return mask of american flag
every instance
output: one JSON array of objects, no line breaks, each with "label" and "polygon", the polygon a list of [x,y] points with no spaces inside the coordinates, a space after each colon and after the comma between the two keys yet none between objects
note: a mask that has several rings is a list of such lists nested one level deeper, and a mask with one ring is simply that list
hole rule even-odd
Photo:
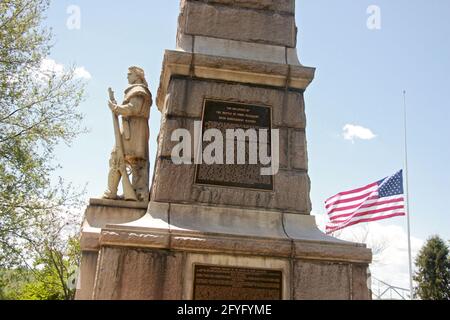
[{"label": "american flag", "polygon": [[325,233],[330,234],[334,232],[356,224],[381,220],[399,216],[405,216],[405,208],[403,182],[403,171],[401,170],[395,174],[382,180],[357,189],[340,193],[326,200],[325,205],[330,221],[327,225]]}]

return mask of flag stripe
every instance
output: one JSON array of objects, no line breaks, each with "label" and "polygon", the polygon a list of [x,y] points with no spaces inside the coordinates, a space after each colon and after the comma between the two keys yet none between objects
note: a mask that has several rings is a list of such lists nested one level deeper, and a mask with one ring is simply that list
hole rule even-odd
[{"label": "flag stripe", "polygon": [[342,225],[335,228],[331,228],[327,226],[327,233],[329,234],[336,231],[344,229],[344,228],[352,226],[360,223],[377,221],[390,218],[401,216],[406,216],[405,212],[397,212],[399,213],[388,214],[390,215],[385,215],[377,217],[364,219],[351,222],[350,223],[346,225]]},{"label": "flag stripe", "polygon": [[373,196],[375,191],[371,191],[369,192],[356,197],[345,199],[335,201],[326,205],[326,207],[327,209],[333,206],[345,203],[353,202],[353,201],[366,199],[371,196]]},{"label": "flag stripe", "polygon": [[393,199],[389,199],[381,198],[360,203],[359,205],[355,205],[347,207],[338,208],[334,209],[329,213],[330,219],[335,219],[336,217],[349,216],[355,213],[364,211],[363,209],[371,208],[386,205],[393,205],[396,203],[403,203],[405,199],[401,198],[395,197]]},{"label": "flag stripe", "polygon": [[336,201],[349,199],[352,198],[358,197],[365,194],[378,190],[378,186],[377,184],[375,185],[369,185],[369,188],[365,188],[360,191],[357,192],[353,192],[346,195],[338,195],[333,197],[329,199],[325,202],[327,205],[335,203]]},{"label": "flag stripe", "polygon": [[381,205],[391,203],[399,202],[404,201],[403,198],[398,198],[400,197],[396,196],[392,198],[378,198],[361,202],[359,202],[356,204],[345,207],[338,207],[331,210],[328,213],[330,217],[335,217],[333,216],[344,214],[355,212],[355,210],[358,210],[362,208],[367,208],[371,206],[377,205]]},{"label": "flag stripe", "polygon": [[331,197],[324,202],[329,203],[335,200],[334,198],[344,198],[349,195],[352,196],[359,193],[366,193],[367,190],[372,189],[376,190],[378,186],[378,183],[373,183],[361,188],[360,188],[350,191],[342,192],[332,197]]},{"label": "flag stripe", "polygon": [[337,224],[335,225],[331,224],[327,225],[327,230],[329,229],[333,229],[342,227],[346,227],[353,224],[355,222],[359,223],[364,222],[369,222],[373,220],[370,219],[376,219],[373,221],[381,220],[380,218],[383,217],[390,217],[391,214],[394,214],[405,215],[405,211],[404,209],[400,209],[395,211],[376,214],[377,215],[364,216],[349,220],[345,223]]},{"label": "flag stripe", "polygon": [[[357,218],[358,217],[364,216],[377,214],[395,210],[404,209],[404,205],[402,204],[403,205],[391,206],[377,209],[373,210],[360,212],[350,215],[351,219]],[[337,218],[332,220],[331,219],[331,224],[338,224],[347,222],[349,219],[341,219]]]},{"label": "flag stripe", "polygon": [[403,209],[400,209],[389,212],[384,212],[376,214],[365,216],[358,217],[354,219],[349,220],[345,223],[335,224],[335,225],[331,223],[326,228],[331,229],[342,226],[347,226],[352,223],[355,222],[362,222],[360,221],[366,222],[366,220],[371,219],[377,219],[381,217],[389,216],[392,214],[405,214],[405,210]]},{"label": "flag stripe", "polygon": [[348,203],[340,204],[335,205],[326,209],[326,210],[329,215],[331,211],[337,208],[339,208],[343,206],[361,206],[363,203],[368,202],[378,201],[379,198],[378,193],[374,192],[375,193],[371,196],[365,199],[353,201]]}]

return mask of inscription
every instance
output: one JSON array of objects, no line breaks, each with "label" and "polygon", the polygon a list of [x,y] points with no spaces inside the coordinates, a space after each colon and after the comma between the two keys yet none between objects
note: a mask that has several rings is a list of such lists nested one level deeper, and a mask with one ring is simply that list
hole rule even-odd
[{"label": "inscription", "polygon": [[[235,141],[226,141],[226,143],[234,143],[235,157],[234,163],[237,163],[236,149],[242,143],[245,147],[245,164],[228,165],[224,164],[215,164],[209,165],[205,164],[197,165],[196,172],[196,183],[201,184],[246,188],[273,191],[273,177],[261,175],[262,164],[250,164],[250,144],[256,144],[256,148],[259,155],[259,150],[258,141],[251,141],[248,136],[245,141],[238,141],[237,136]],[[226,138],[226,130],[236,130],[241,129],[245,131],[249,129],[265,129],[269,132],[267,149],[270,156],[271,150],[271,139],[270,135],[271,125],[271,111],[269,107],[249,105],[211,100],[205,100],[202,128],[204,132],[209,129],[218,129]],[[203,152],[208,144],[203,143]],[[224,149],[223,159],[226,159],[225,152],[227,151]]]},{"label": "inscription", "polygon": [[282,300],[282,272],[275,270],[251,269],[230,267],[208,266],[197,265],[195,268],[194,291],[194,300]]}]

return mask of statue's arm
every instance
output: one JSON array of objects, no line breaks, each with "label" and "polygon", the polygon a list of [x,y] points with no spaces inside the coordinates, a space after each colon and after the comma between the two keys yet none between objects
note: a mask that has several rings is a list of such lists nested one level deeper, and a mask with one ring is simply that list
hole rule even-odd
[{"label": "statue's arm", "polygon": [[116,114],[127,117],[132,116],[140,116],[142,111],[142,106],[144,102],[144,98],[140,96],[136,96],[131,98],[128,104],[124,105],[119,105],[115,106],[114,111]]}]

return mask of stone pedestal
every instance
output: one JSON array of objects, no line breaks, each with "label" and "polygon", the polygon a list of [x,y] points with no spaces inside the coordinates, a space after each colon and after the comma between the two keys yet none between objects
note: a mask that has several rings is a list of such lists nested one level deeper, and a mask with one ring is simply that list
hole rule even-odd
[{"label": "stone pedestal", "polygon": [[[85,225],[82,245],[84,250],[81,272],[81,287],[77,295],[77,299],[193,299],[195,285],[194,272],[195,266],[212,266],[281,271],[280,299],[369,299],[366,269],[372,253],[362,245],[345,242],[326,236],[317,229],[313,216],[244,209],[151,202],[147,212],[141,209],[108,207],[97,202],[88,208],[87,216],[96,215],[98,220],[90,220],[96,227]],[[120,224],[105,224],[100,214],[105,210],[117,213],[124,220],[137,220]],[[218,287],[209,294],[217,298],[227,298],[219,295],[224,290]]]},{"label": "stone pedestal", "polygon": [[[87,210],[82,235],[83,260],[78,299],[370,299],[367,283],[367,270],[372,252],[363,245],[345,242],[325,235],[317,229],[311,210],[307,147],[305,130],[306,126],[304,91],[314,78],[315,69],[302,66],[297,59],[294,0],[214,0],[204,1],[182,0],[176,50],[165,52],[157,103],[162,119],[150,201],[148,205],[92,200]],[[272,129],[278,129],[280,137],[280,171],[269,180],[251,182],[253,177],[245,167],[234,168],[216,167],[199,179],[199,164],[176,165],[170,157],[176,143],[171,141],[172,131],[182,128],[194,135],[195,121],[205,124],[207,101],[215,101],[232,106],[237,104],[247,111],[269,109],[270,117],[266,124]],[[220,126],[231,125],[225,121]]]}]

